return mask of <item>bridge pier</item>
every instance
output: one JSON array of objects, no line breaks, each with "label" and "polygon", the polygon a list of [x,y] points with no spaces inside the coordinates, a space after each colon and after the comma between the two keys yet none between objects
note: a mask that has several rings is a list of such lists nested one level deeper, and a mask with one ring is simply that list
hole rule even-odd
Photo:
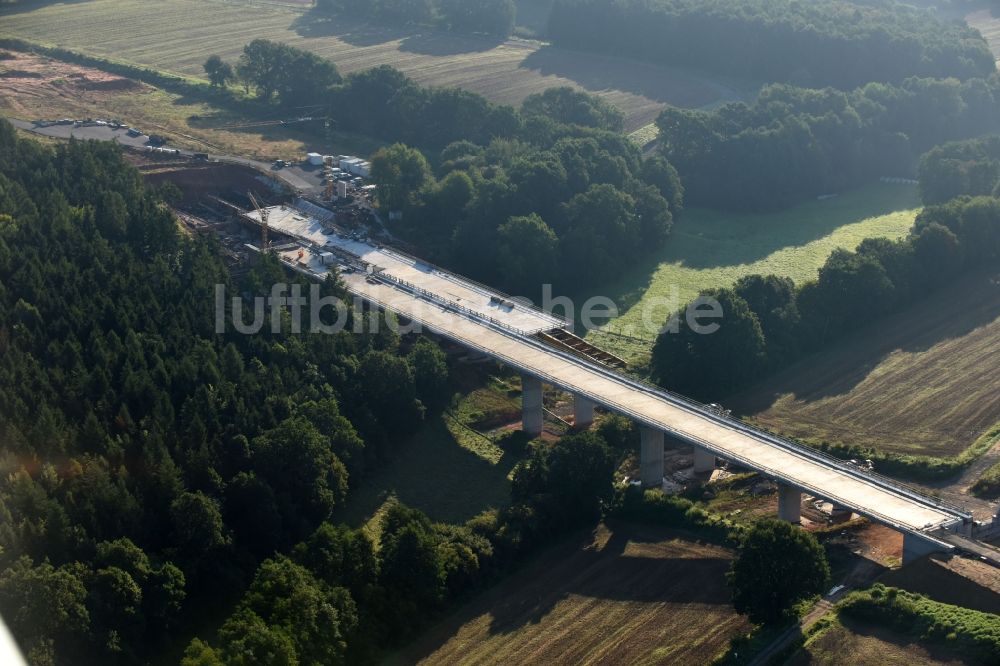
[{"label": "bridge pier", "polygon": [[580,395],[574,394],[574,427],[581,429],[589,428],[593,424],[596,404],[591,400]]},{"label": "bridge pier", "polygon": [[664,435],[662,431],[646,427],[642,427],[640,432],[641,436],[640,467],[640,476],[643,487],[661,488],[664,474]]},{"label": "bridge pier", "polygon": [[801,522],[801,510],[802,494],[799,489],[784,484],[779,482],[778,487],[778,515],[779,519],[793,523],[797,523]]},{"label": "bridge pier", "polygon": [[694,446],[694,472],[699,474],[704,473],[711,473],[715,469],[717,462],[716,455],[703,448],[698,446]]},{"label": "bridge pier", "polygon": [[935,552],[942,552],[946,550],[934,542],[909,533],[903,533],[903,544],[902,563],[905,565],[929,554]]},{"label": "bridge pier", "polygon": [[541,435],[543,428],[543,393],[541,380],[528,374],[522,374],[521,378],[522,388],[522,430],[530,436],[535,437]]}]

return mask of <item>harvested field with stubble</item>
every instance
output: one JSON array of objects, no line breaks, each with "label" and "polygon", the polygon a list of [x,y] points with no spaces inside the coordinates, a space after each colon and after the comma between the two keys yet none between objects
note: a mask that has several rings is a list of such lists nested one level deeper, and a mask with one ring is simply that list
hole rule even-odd
[{"label": "harvested field with stubble", "polygon": [[725,402],[727,406],[767,427],[787,435],[818,441],[869,446],[898,453],[945,457],[959,454],[999,420],[1000,405],[1000,274],[995,271],[971,275],[939,290],[920,303],[873,325],[841,344],[806,359]]},{"label": "harvested field with stubble", "polygon": [[44,5],[9,5],[0,12],[0,37],[13,37],[204,79],[202,64],[212,52],[234,62],[245,44],[260,37],[311,50],[334,61],[343,74],[385,64],[399,68],[419,83],[438,86],[456,86],[484,95],[493,101],[517,105],[527,96],[550,87],[569,85],[599,94],[626,112],[628,132],[649,124],[666,104],[682,107],[701,107],[743,94],[736,87],[677,68],[658,67],[610,57],[568,51],[525,40],[501,40],[436,32],[423,28],[389,28],[358,23],[288,6],[258,5],[220,0],[163,0],[154,4],[137,0],[94,0],[87,2]]},{"label": "harvested field with stubble", "polygon": [[462,608],[387,663],[462,664],[502,663],[507,664],[684,664],[707,663],[727,646],[729,639],[750,629],[747,621],[733,611],[724,577],[733,553],[722,547],[697,543],[682,534],[648,526],[600,526],[595,532],[550,548],[518,572]]}]

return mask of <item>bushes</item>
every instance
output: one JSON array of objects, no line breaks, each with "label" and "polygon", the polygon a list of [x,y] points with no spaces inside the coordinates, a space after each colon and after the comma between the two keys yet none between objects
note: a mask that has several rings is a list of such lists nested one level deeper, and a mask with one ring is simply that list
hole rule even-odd
[{"label": "bushes", "polygon": [[877,584],[868,590],[850,593],[838,606],[841,613],[848,617],[868,623],[882,624],[902,633],[924,640],[947,643],[955,648],[961,655],[988,663],[1000,663],[1000,616],[933,601],[917,594]]}]

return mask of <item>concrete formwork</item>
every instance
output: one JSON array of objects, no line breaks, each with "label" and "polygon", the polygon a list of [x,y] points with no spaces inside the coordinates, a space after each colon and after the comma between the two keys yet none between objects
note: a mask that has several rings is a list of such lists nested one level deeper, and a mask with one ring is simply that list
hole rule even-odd
[{"label": "concrete formwork", "polygon": [[801,520],[801,509],[802,495],[801,491],[797,488],[783,484],[778,484],[778,515],[779,519],[798,524]]},{"label": "concrete formwork", "polygon": [[543,393],[541,380],[531,375],[523,374],[521,378],[522,382],[522,430],[533,437],[541,434],[543,429]]},{"label": "concrete formwork", "polygon": [[664,471],[664,435],[662,431],[642,426],[641,431],[640,475],[643,486],[659,488],[662,486]]}]

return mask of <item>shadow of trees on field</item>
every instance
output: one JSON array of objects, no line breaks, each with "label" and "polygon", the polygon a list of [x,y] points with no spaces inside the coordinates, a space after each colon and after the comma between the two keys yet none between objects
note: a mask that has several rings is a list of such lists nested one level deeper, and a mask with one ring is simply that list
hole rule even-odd
[{"label": "shadow of trees on field", "polygon": [[407,36],[401,43],[400,51],[423,55],[436,56],[446,56],[488,52],[503,44],[505,40],[500,38],[484,36],[467,36],[444,32],[428,30]]},{"label": "shadow of trees on field", "polygon": [[593,547],[591,534],[574,541],[572,554],[558,562],[546,561],[537,563],[526,572],[515,594],[505,597],[490,607],[490,634],[511,633],[526,625],[539,623],[561,602],[572,595],[605,600],[656,603],[668,600],[676,604],[693,603],[726,605],[730,603],[729,592],[723,584],[705,584],[705,580],[722,581],[730,560],[719,557],[687,558],[625,555],[628,543],[638,544],[662,540],[663,533],[647,541],[632,530],[616,529],[602,549]]},{"label": "shadow of trees on field", "polygon": [[618,90],[642,96],[654,101],[684,108],[696,108],[710,103],[720,98],[721,88],[702,77],[679,69],[658,66],[620,58],[592,53],[583,53],[546,45],[529,54],[520,64],[520,68],[534,71],[547,76],[557,76],[571,80],[591,92]]},{"label": "shadow of trees on field", "polygon": [[[893,352],[922,353],[945,341],[961,338],[1000,318],[1000,277],[992,270],[976,272],[931,294],[928,298],[857,331],[830,348],[807,357],[758,384],[726,399],[725,404],[739,414],[750,415],[766,411],[782,396],[791,394],[795,399],[807,404],[851,393]],[[971,435],[972,430],[984,430],[995,422],[995,412],[987,409],[981,424],[969,423],[971,441],[978,435]],[[942,409],[946,409],[956,398],[951,395],[940,395]]]},{"label": "shadow of trees on field", "polygon": [[370,47],[400,40],[400,51],[428,56],[448,56],[490,51],[505,41],[501,38],[464,35],[435,30],[424,26],[396,26],[375,24],[334,15],[313,9],[296,18],[291,25],[291,29],[301,36],[307,38],[333,37],[357,47]]},{"label": "shadow of trees on field", "polygon": [[[695,270],[703,270],[748,265],[763,260],[781,250],[799,248],[826,237],[845,225],[912,207],[915,203],[907,192],[900,190],[897,196],[887,196],[883,190],[876,195],[866,196],[862,201],[833,199],[822,202],[805,202],[787,210],[774,213],[747,214],[701,209],[688,210],[682,213],[662,251],[650,253],[633,262],[623,264],[617,280],[602,287],[603,294],[612,298],[622,313],[639,302],[652,285],[660,264],[673,264]],[[576,295],[584,299],[594,294],[591,292]]]}]

